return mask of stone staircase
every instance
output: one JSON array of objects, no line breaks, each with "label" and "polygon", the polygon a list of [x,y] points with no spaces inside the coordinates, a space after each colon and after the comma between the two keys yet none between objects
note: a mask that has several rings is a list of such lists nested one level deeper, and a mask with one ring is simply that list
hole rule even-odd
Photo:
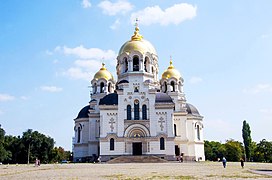
[{"label": "stone staircase", "polygon": [[109,163],[163,163],[168,162],[167,160],[163,159],[159,158],[161,157],[153,156],[147,156],[141,155],[143,156],[120,156],[115,158],[108,161],[106,162]]}]

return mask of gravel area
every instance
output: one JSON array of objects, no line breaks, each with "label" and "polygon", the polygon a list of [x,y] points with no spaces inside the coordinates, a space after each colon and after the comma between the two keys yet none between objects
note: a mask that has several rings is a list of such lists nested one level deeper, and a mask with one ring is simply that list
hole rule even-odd
[{"label": "gravel area", "polygon": [[[34,167],[34,165],[0,165],[0,180],[9,179],[246,179],[272,179],[271,173],[272,169],[272,164],[264,163],[245,163],[245,169],[240,168],[240,163],[236,162],[228,162],[225,170],[220,162],[186,162],[182,163],[174,162],[169,163],[137,163],[115,164],[108,164],[104,163],[100,164],[92,164],[88,163],[76,164],[43,164],[39,167]],[[258,174],[260,169],[263,174]]]}]

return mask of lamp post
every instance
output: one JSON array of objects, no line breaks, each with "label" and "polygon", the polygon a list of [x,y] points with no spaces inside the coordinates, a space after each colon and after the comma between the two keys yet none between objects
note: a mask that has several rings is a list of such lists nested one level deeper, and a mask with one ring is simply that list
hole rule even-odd
[{"label": "lamp post", "polygon": [[31,136],[29,137],[30,141],[29,139],[28,153],[28,158],[27,156],[28,160],[27,158],[27,164],[29,165],[30,151],[31,138]]}]

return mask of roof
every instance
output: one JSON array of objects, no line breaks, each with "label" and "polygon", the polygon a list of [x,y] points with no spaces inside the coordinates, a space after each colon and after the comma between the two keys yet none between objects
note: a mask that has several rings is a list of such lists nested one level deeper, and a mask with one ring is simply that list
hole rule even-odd
[{"label": "roof", "polygon": [[118,94],[116,93],[112,93],[107,95],[101,99],[100,100],[99,105],[118,105]]},{"label": "roof", "polygon": [[173,100],[172,99],[168,94],[159,92],[157,93],[156,94],[155,103],[173,103]]},{"label": "roof", "polygon": [[75,119],[84,118],[88,118],[89,117],[88,113],[89,114],[90,105],[86,105],[88,106],[83,107],[78,114],[77,118]]},{"label": "roof", "polygon": [[200,115],[196,107],[191,104],[187,103],[186,102],[187,113],[189,114],[196,115],[200,116]]}]

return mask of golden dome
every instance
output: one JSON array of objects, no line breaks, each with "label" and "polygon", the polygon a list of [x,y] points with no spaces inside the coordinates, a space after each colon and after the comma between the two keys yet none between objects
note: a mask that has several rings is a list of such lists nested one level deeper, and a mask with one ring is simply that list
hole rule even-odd
[{"label": "golden dome", "polygon": [[123,44],[119,51],[119,55],[125,52],[127,53],[131,53],[133,51],[138,51],[142,53],[149,52],[153,54],[157,54],[155,49],[152,44],[148,41],[143,39],[143,36],[139,34],[139,28],[137,24],[136,25],[135,29],[134,34],[131,38],[132,39]]},{"label": "golden dome", "polygon": [[181,75],[178,70],[176,70],[172,64],[172,58],[170,61],[170,65],[167,69],[167,71],[166,69],[162,75],[162,78],[167,79],[174,77],[174,78],[179,79],[181,78]]},{"label": "golden dome", "polygon": [[94,75],[94,79],[98,80],[99,79],[103,78],[107,80],[107,81],[110,80],[114,80],[114,79],[111,73],[105,68],[105,64],[103,63],[102,62],[102,66],[98,72]]}]

